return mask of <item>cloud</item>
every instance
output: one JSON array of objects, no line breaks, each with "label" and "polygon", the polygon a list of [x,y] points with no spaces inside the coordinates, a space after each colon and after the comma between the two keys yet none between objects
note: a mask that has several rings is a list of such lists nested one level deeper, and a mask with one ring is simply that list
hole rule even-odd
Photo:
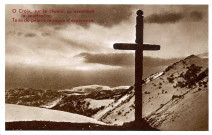
[{"label": "cloud", "polygon": [[[76,56],[76,57],[80,57],[84,59],[84,62],[88,63],[99,64],[114,66],[120,66],[125,67],[134,66],[135,62],[135,54],[133,53],[109,53],[97,54],[85,53],[81,53],[77,55]],[[180,59],[178,58],[173,58],[169,59],[157,58],[146,56],[144,56],[143,61],[145,67],[153,67],[166,66],[170,64]]]},{"label": "cloud", "polygon": [[130,53],[109,53],[97,54],[85,53],[81,53],[76,57],[80,57],[84,58],[84,62],[89,63],[101,64],[105,65],[116,66],[130,66],[134,64],[134,54]]},{"label": "cloud", "polygon": [[34,33],[27,33],[26,32],[25,37],[35,37],[37,35]]},{"label": "cloud", "polygon": [[203,19],[203,13],[199,11],[192,11],[188,13],[184,12],[178,12],[180,13],[174,12],[165,12],[157,14],[155,13],[148,16],[144,19],[144,22],[147,23],[155,23],[159,24],[172,23],[176,23],[182,21],[199,21]]},{"label": "cloud", "polygon": [[42,36],[46,37],[44,36],[50,36],[51,34],[52,33],[44,32],[43,31]]},{"label": "cloud", "polygon": [[16,31],[15,30],[11,30],[7,32],[6,31],[6,35],[16,35]]},{"label": "cloud", "polygon": [[22,32],[18,32],[17,35],[20,36],[24,33]]},{"label": "cloud", "polygon": [[194,21],[198,21],[202,20],[203,16],[203,13],[198,11],[192,11],[190,14],[190,18]]},{"label": "cloud", "polygon": [[145,18],[144,22],[149,23],[156,23],[160,24],[167,23],[175,23],[179,21],[184,18],[184,15],[180,13],[168,12],[164,12],[166,13],[157,14],[153,14]]}]

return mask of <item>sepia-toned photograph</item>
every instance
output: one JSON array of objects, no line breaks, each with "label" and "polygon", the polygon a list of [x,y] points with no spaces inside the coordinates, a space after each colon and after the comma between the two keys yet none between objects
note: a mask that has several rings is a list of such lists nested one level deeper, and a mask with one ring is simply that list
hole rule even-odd
[{"label": "sepia-toned photograph", "polygon": [[100,130],[113,131],[209,131],[209,118],[208,95],[208,5],[149,5],[135,4],[131,5],[97,4],[5,4],[5,130],[39,130],[96,131]]}]

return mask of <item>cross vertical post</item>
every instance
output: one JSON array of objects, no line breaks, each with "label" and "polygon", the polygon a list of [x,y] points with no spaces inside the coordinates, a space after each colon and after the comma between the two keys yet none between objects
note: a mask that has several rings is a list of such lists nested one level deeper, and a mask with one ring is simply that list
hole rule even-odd
[{"label": "cross vertical post", "polygon": [[140,10],[138,10],[137,13],[138,16],[136,18],[136,40],[135,42],[139,44],[140,48],[135,50],[135,120],[136,126],[140,127],[142,123],[142,85],[143,67],[143,12]]},{"label": "cross vertical post", "polygon": [[143,79],[142,81],[143,71],[143,51],[146,50],[148,51],[153,50],[160,50],[160,45],[156,45],[144,44],[143,41],[143,12],[142,10],[138,10],[137,12],[136,23],[136,38],[135,42],[137,43],[116,43],[113,45],[114,49],[125,50],[135,50],[135,122],[135,126],[134,128],[138,129],[142,129],[145,125],[144,119],[143,121],[142,119],[142,87]]}]

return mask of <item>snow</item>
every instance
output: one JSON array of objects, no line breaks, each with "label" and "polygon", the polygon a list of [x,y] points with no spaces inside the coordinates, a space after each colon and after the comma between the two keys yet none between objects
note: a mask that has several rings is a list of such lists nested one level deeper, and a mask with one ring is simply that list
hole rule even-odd
[{"label": "snow", "polygon": [[122,103],[122,101],[124,101],[130,96],[127,94],[125,95],[111,105],[109,106],[105,109],[100,112],[99,112],[95,115],[93,117],[98,120],[105,114],[111,110],[112,110],[118,106],[118,105]]},{"label": "snow", "polygon": [[111,90],[122,89],[129,89],[130,86],[119,86],[111,88]]},{"label": "snow", "polygon": [[62,98],[60,98],[52,102],[47,103],[47,104],[40,106],[41,107],[47,108],[51,108],[55,106],[60,102]]},{"label": "snow", "polygon": [[98,88],[102,90],[108,90],[111,88],[109,86],[95,85],[90,85],[86,86],[83,86],[75,87],[71,90],[76,91],[85,91],[87,89],[97,89]]},{"label": "snow", "polygon": [[6,104],[5,107],[6,112],[6,116],[5,120],[6,122],[23,121],[47,121],[62,122],[81,123],[93,123],[97,124],[106,125],[105,123],[98,121],[95,119],[87,117],[82,115],[76,114],[60,111],[47,109],[35,107],[24,106],[20,105]]},{"label": "snow", "polygon": [[107,106],[111,103],[114,102],[114,99],[105,99],[97,100],[89,98],[86,98],[85,101],[90,103],[90,105],[88,107],[93,109],[98,108],[102,106]]},{"label": "snow", "polygon": [[112,90],[123,89],[127,89],[131,86],[122,86],[112,87],[100,85],[88,85],[86,86],[81,86],[75,87],[71,89],[59,90],[62,91],[70,91],[74,92],[79,91],[84,91],[85,93],[86,89],[87,89],[102,90]]},{"label": "snow", "polygon": [[153,80],[161,76],[164,72],[161,72],[154,74],[146,79],[145,83],[147,83],[151,81],[150,78],[152,78],[152,80]]}]

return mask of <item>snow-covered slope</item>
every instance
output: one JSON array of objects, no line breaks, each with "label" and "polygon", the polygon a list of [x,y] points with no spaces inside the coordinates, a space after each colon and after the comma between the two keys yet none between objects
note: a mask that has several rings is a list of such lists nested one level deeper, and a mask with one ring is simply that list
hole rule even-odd
[{"label": "snow-covered slope", "polygon": [[182,131],[190,130],[194,130],[192,131],[199,130],[208,130],[208,93],[207,89],[198,90],[198,88],[196,88],[191,91],[186,94],[186,93],[169,101],[163,106],[150,114],[150,115],[146,117],[149,123],[154,127],[156,127],[160,129],[160,130],[173,131],[184,130]]},{"label": "snow-covered slope", "polygon": [[104,125],[106,124],[95,119],[84,116],[77,114],[70,113],[61,111],[45,109],[43,108],[33,107],[18,105],[6,104],[6,122],[23,121],[49,121],[62,122],[81,123],[92,123]]},{"label": "snow-covered slope", "polygon": [[113,102],[106,107],[102,110],[99,111],[99,112],[92,116],[94,118],[98,120],[101,120],[105,118],[106,116],[107,118],[108,113],[112,112],[113,110],[119,106],[120,106],[125,102],[132,97],[132,91],[131,91],[133,87],[131,87],[128,92],[119,99]]},{"label": "snow-covered slope", "polygon": [[[175,63],[167,68],[162,72],[154,75],[150,78],[147,78],[145,83],[143,87],[143,117],[147,120],[149,124],[158,129],[163,130],[208,130],[208,58],[202,58],[192,55],[185,59]],[[121,125],[126,122],[134,121],[134,88],[127,93],[131,92],[125,100],[123,100],[121,104],[117,105],[116,104],[119,100],[116,101],[104,109],[95,114],[94,117],[106,123]],[[102,111],[105,111],[105,114],[102,114]],[[128,95],[126,94],[120,99]],[[100,116],[102,117],[95,117]]]}]

